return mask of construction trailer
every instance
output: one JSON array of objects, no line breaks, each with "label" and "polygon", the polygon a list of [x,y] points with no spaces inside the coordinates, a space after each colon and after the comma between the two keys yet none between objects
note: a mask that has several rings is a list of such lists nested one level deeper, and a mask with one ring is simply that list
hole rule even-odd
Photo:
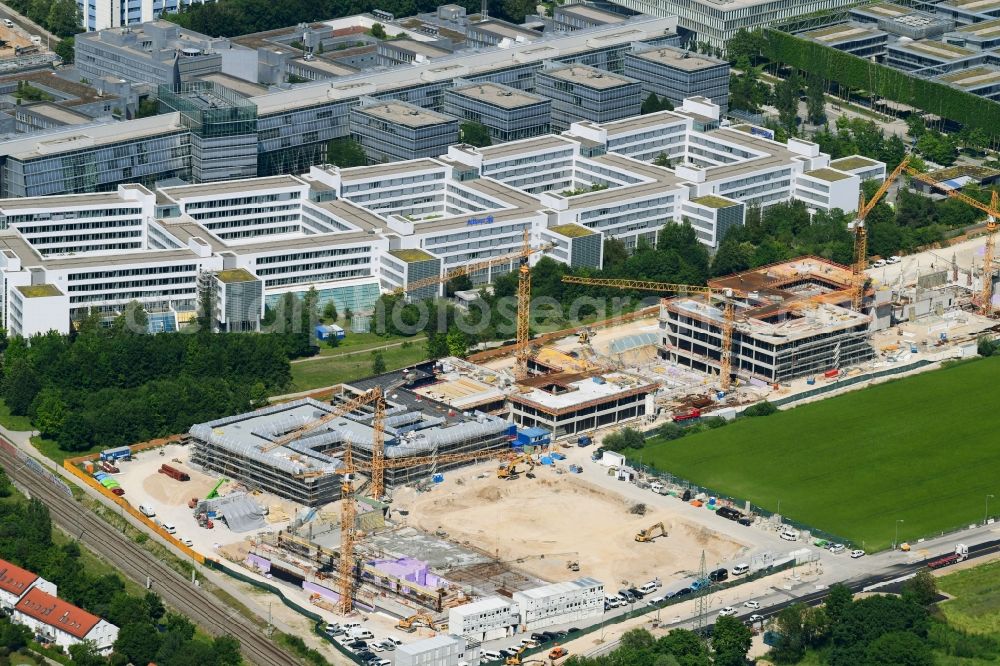
[{"label": "construction trailer", "polygon": [[433,637],[400,646],[395,650],[394,662],[396,666],[458,666],[462,664],[478,664],[480,659],[478,643],[469,641],[460,636],[445,634],[440,634]]},{"label": "construction trailer", "polygon": [[449,631],[477,641],[482,642],[513,635],[519,624],[519,614],[518,605],[510,600],[497,596],[489,596],[474,602],[451,608],[448,621]]},{"label": "construction trailer", "polygon": [[517,603],[521,616],[521,623],[524,630],[532,630],[563,623],[580,621],[603,615],[605,596],[603,583],[593,578],[585,577],[576,580],[552,584],[521,591],[514,592],[513,601]]}]

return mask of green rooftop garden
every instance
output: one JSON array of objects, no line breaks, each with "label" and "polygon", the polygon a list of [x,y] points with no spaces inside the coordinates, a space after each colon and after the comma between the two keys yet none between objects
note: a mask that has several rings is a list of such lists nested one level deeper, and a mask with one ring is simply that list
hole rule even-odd
[{"label": "green rooftop garden", "polygon": [[562,224],[550,228],[550,230],[568,238],[576,238],[591,235],[595,232],[583,226],[575,224]]},{"label": "green rooftop garden", "polygon": [[398,249],[396,250],[390,250],[390,254],[403,261],[409,263],[424,261],[429,261],[435,259],[432,255],[425,251],[420,249]]},{"label": "green rooftop garden", "polygon": [[846,170],[852,170],[876,165],[875,161],[865,158],[857,156],[853,156],[832,161],[830,166],[837,169]]},{"label": "green rooftop garden", "polygon": [[29,298],[51,297],[56,296],[61,296],[62,292],[55,286],[51,284],[38,284],[40,285],[18,286],[17,289],[24,297]]},{"label": "green rooftop garden", "polygon": [[242,268],[237,269],[231,269],[220,271],[216,275],[219,280],[224,283],[233,283],[254,281],[256,279],[250,272]]},{"label": "green rooftop garden", "polygon": [[850,178],[850,175],[826,168],[822,168],[815,170],[806,172],[806,175],[829,182],[833,182],[845,179]]},{"label": "green rooftop garden", "polygon": [[736,205],[738,203],[715,195],[706,195],[691,199],[692,202],[703,206],[719,209]]}]

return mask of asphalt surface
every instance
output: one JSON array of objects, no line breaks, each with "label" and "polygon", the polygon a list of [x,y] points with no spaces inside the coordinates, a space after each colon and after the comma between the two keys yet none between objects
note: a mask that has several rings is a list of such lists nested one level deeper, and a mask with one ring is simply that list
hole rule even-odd
[{"label": "asphalt surface", "polygon": [[240,641],[243,656],[250,663],[262,666],[287,666],[300,662],[267,638],[258,627],[210,593],[196,586],[100,518],[58,490],[49,482],[6,450],[0,447],[0,464],[16,484],[48,507],[53,522],[137,583],[144,585],[151,579],[151,589],[159,594],[166,604],[184,614],[212,635],[231,635]]}]

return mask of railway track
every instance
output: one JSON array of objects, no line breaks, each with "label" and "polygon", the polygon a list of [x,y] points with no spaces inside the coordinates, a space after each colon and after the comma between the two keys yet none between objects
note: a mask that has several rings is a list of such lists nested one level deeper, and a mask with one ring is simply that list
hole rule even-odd
[{"label": "railway track", "polygon": [[231,635],[240,641],[242,654],[248,662],[261,666],[288,666],[299,663],[298,659],[280,648],[264,635],[258,627],[202,588],[194,586],[190,581],[72,499],[61,493],[49,482],[21,462],[9,452],[0,447],[0,463],[6,470],[9,477],[46,505],[54,522],[136,582],[145,585],[148,577],[153,581],[151,588],[161,596],[166,604],[183,613],[212,635]]}]

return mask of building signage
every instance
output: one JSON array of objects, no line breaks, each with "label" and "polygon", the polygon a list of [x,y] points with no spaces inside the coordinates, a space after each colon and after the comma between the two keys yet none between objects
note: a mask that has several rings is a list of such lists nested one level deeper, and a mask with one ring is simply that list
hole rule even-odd
[{"label": "building signage", "polygon": [[467,220],[467,225],[471,226],[475,225],[488,224],[492,224],[494,221],[494,216],[490,215],[482,218],[471,218]]}]

